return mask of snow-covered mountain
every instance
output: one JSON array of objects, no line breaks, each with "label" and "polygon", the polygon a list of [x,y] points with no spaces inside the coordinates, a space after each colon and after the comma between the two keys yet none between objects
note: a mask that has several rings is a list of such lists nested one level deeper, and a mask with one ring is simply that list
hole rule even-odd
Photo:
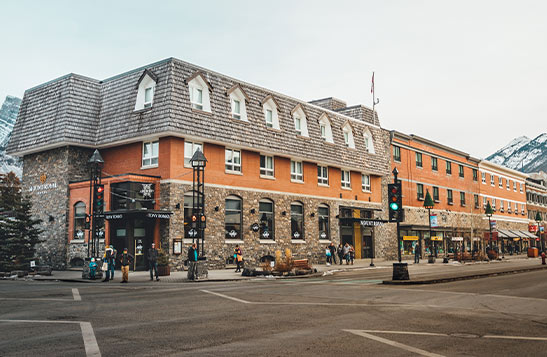
[{"label": "snow-covered mountain", "polygon": [[20,177],[22,173],[22,163],[17,159],[6,154],[5,153],[11,134],[14,125],[21,105],[21,99],[11,96],[7,96],[0,110],[0,173],[6,173],[11,171],[15,172]]},{"label": "snow-covered mountain", "polygon": [[502,148],[485,159],[489,161],[509,168],[528,173],[543,171],[547,172],[547,133],[544,133],[531,140],[525,136],[518,137]]}]

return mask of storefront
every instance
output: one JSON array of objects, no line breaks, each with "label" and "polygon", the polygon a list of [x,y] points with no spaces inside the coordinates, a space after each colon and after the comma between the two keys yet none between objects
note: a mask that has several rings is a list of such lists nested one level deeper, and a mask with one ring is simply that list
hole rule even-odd
[{"label": "storefront", "polygon": [[347,243],[353,246],[355,250],[355,259],[374,258],[374,227],[379,226],[384,224],[385,221],[373,219],[374,211],[369,209],[346,207],[340,207],[339,221],[340,229],[340,240],[343,245]]}]

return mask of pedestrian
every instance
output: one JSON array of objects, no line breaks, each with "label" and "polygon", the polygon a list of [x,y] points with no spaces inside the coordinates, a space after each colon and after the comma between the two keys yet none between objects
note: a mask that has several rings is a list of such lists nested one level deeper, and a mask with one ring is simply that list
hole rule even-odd
[{"label": "pedestrian", "polygon": [[346,265],[349,265],[350,257],[350,248],[348,243],[346,243],[343,248],[343,256],[346,261]]},{"label": "pedestrian", "polygon": [[355,264],[354,263],[355,255],[355,250],[353,246],[351,244],[350,246],[350,252],[349,250],[351,265]]},{"label": "pedestrian", "polygon": [[418,242],[414,247],[414,263],[417,264],[419,263],[420,257],[420,246]]},{"label": "pedestrian", "polygon": [[242,254],[242,252],[239,246],[240,245],[236,245],[234,249],[234,258],[236,262],[236,271],[234,272],[241,272],[241,267],[243,259]]},{"label": "pedestrian", "polygon": [[331,242],[328,247],[330,251],[331,260],[331,264],[336,264],[336,247],[333,242]]},{"label": "pedestrian", "polygon": [[327,266],[331,265],[331,261],[332,257],[331,252],[328,246],[327,246],[325,251],[326,257],[326,264]]},{"label": "pedestrian", "polygon": [[339,260],[339,264],[342,265],[343,263],[343,247],[341,243],[340,243],[337,249],[337,253]]},{"label": "pedestrian", "polygon": [[188,263],[189,269],[188,274],[188,278],[192,280],[197,280],[197,267],[198,255],[196,243],[193,243],[188,250]]},{"label": "pedestrian", "polygon": [[120,261],[121,265],[122,277],[122,281],[119,283],[128,283],[129,266],[132,262],[133,264],[134,259],[132,255],[128,253],[128,249],[124,247],[123,252],[123,253],[119,255],[118,260]]},{"label": "pedestrian", "polygon": [[106,248],[103,261],[103,264],[105,264],[107,268],[105,272],[105,278],[102,282],[108,282],[109,280],[113,280],[114,276],[115,260],[116,254],[115,256],[114,249],[109,245],[107,245]]},{"label": "pedestrian", "polygon": [[156,282],[157,281],[159,281],[158,269],[157,265],[157,261],[159,253],[157,249],[155,247],[155,243],[152,243],[151,246],[148,251],[148,258],[150,274],[150,281],[153,281],[153,273],[155,273]]},{"label": "pedestrian", "polygon": [[89,264],[89,278],[92,280],[94,280],[96,275],[97,267],[97,263],[95,262],[95,258],[91,258],[91,260]]}]

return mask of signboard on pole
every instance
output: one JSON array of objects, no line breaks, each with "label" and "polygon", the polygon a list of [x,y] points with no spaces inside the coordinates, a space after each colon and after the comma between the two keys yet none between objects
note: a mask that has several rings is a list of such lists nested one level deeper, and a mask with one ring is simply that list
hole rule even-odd
[{"label": "signboard on pole", "polygon": [[434,228],[438,227],[438,219],[436,214],[431,214],[430,217],[430,223],[432,228]]}]

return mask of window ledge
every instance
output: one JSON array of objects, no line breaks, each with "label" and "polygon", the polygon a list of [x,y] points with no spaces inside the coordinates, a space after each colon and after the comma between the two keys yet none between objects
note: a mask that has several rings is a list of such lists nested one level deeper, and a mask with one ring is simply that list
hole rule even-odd
[{"label": "window ledge", "polygon": [[228,174],[234,175],[238,175],[242,176],[243,174],[243,173],[239,171],[225,170],[225,173]]},{"label": "window ledge", "polygon": [[440,203],[440,200],[434,200],[435,203]]},{"label": "window ledge", "polygon": [[259,240],[259,243],[262,244],[274,244],[277,242],[274,240],[264,240],[263,239]]},{"label": "window ledge", "polygon": [[423,166],[420,166],[416,165],[416,169],[423,169]]},{"label": "window ledge", "polygon": [[235,239],[233,240],[225,239],[225,244],[243,244],[244,242],[243,240],[239,240]]},{"label": "window ledge", "polygon": [[338,146],[333,142],[327,141],[326,139],[323,139],[326,144],[333,146]]},{"label": "window ledge", "polygon": [[302,180],[295,180],[291,179],[291,182],[294,183],[300,184],[304,184],[304,181]]},{"label": "window ledge", "polygon": [[246,124],[250,124],[249,120],[233,118],[234,117],[230,116],[230,119],[235,122]]},{"label": "window ledge", "polygon": [[132,112],[135,114],[142,113],[148,111],[150,111],[151,110],[153,106],[149,106],[151,107],[136,109]]},{"label": "window ledge", "polygon": [[272,131],[281,133],[283,131],[279,128],[270,127],[266,127],[267,130],[271,130]]},{"label": "window ledge", "polygon": [[291,243],[294,244],[305,244],[306,242],[305,240],[299,239],[291,239]]},{"label": "window ledge", "polygon": [[446,175],[448,176],[452,176],[450,175],[452,174],[447,172]]},{"label": "window ledge", "polygon": [[421,197],[416,198],[420,201],[424,201],[425,199],[422,197]]},{"label": "window ledge", "polygon": [[312,139],[308,136],[301,135],[297,134],[296,137],[299,138],[297,139],[308,140],[308,141]]},{"label": "window ledge", "polygon": [[328,184],[318,183],[318,186],[323,187],[330,187],[330,185]]},{"label": "window ledge", "polygon": [[194,242],[195,241],[191,238],[184,238],[183,241],[184,244],[190,244]]},{"label": "window ledge", "polygon": [[393,161],[396,163],[401,163],[401,160],[399,159],[395,159],[394,157]]},{"label": "window ledge", "polygon": [[448,202],[448,205],[454,205],[454,203],[452,202]]},{"label": "window ledge", "polygon": [[276,180],[276,178],[274,176],[260,175],[260,178],[263,179],[272,180]]},{"label": "window ledge", "polygon": [[192,107],[191,109],[193,113],[194,112],[199,114],[203,114],[212,116],[212,112],[207,111],[198,109]]},{"label": "window ledge", "polygon": [[141,168],[139,169],[143,170],[155,168],[159,167],[158,166],[158,164],[153,165],[141,166]]},{"label": "window ledge", "polygon": [[330,244],[331,242],[330,240],[326,239],[319,239],[319,243],[322,244]]},{"label": "window ledge", "polygon": [[362,189],[362,192],[367,193],[371,193],[371,190],[368,190]]}]

